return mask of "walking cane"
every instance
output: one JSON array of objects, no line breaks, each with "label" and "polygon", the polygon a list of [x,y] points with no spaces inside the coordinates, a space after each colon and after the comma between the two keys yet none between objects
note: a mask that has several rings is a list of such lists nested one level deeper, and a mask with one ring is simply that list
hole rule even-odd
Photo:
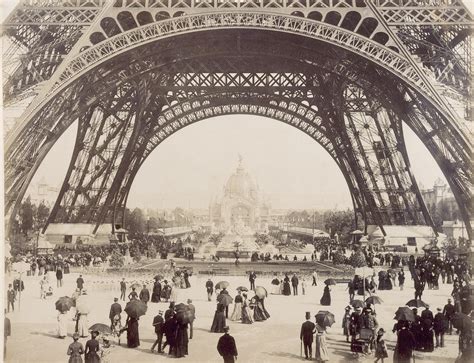
[{"label": "walking cane", "polygon": [[302,350],[302,346],[303,344],[301,339],[300,342],[300,356],[301,358],[303,353],[302,352],[303,348]]}]

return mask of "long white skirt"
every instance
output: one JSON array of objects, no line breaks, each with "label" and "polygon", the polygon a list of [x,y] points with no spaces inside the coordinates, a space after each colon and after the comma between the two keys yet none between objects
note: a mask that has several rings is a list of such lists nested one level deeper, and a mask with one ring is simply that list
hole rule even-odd
[{"label": "long white skirt", "polygon": [[67,335],[67,319],[68,321],[67,314],[65,313],[62,313],[58,314],[58,336],[61,337],[66,337]]},{"label": "long white skirt", "polygon": [[241,320],[242,316],[242,303],[235,303],[234,306],[234,310],[231,316],[231,319],[232,321],[236,321]]},{"label": "long white skirt", "polygon": [[83,314],[81,314],[79,318],[78,327],[78,334],[82,337],[88,336],[89,332],[88,331],[88,316]]},{"label": "long white skirt", "polygon": [[178,293],[177,288],[178,287],[174,286],[171,291],[170,296],[170,302],[173,302],[177,303],[178,297]]},{"label": "long white skirt", "polygon": [[317,333],[316,336],[316,345],[315,356],[317,361],[329,361],[329,356],[327,346],[325,333]]}]

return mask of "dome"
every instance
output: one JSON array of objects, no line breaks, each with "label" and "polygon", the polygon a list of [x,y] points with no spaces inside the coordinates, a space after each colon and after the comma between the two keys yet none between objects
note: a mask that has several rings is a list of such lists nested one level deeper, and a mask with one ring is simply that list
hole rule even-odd
[{"label": "dome", "polygon": [[240,161],[239,165],[236,170],[229,178],[225,186],[224,191],[226,196],[233,197],[240,197],[245,198],[256,199],[256,194],[257,188],[250,175],[246,172],[242,166]]}]

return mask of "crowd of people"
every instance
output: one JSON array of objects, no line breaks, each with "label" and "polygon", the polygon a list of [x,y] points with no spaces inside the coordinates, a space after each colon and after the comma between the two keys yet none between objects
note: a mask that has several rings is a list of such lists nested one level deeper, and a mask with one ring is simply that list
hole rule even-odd
[{"label": "crowd of people", "polygon": [[[397,335],[397,343],[394,352],[394,362],[404,362],[411,357],[413,351],[430,352],[445,345],[445,334],[459,334],[460,361],[468,361],[472,356],[472,332],[470,328],[453,328],[459,312],[473,318],[470,286],[472,268],[468,261],[457,258],[428,255],[418,257],[378,252],[362,249],[368,266],[381,266],[379,273],[368,276],[354,276],[347,284],[349,304],[345,309],[342,322],[343,333],[352,351],[367,354],[374,354],[376,361],[388,358],[388,353],[384,338],[385,330],[381,326],[372,302],[364,301],[362,305],[355,304],[357,295],[376,296],[377,291],[398,289],[403,290],[406,279],[413,279],[415,305],[408,305],[410,313],[405,311],[392,329]],[[173,267],[172,274],[167,277],[156,275],[151,290],[145,285],[130,285],[124,277],[120,283],[120,298],[116,297],[110,309],[109,317],[111,334],[119,338],[122,334],[127,333],[127,347],[134,348],[140,346],[139,327],[139,316],[133,316],[127,313],[127,305],[137,302],[145,304],[165,302],[170,304],[166,311],[159,311],[152,321],[156,339],[150,350],[163,353],[168,346],[167,354],[179,358],[189,354],[189,340],[193,338],[193,323],[196,318],[196,310],[190,298],[186,304],[180,303],[179,290],[190,288],[192,271]],[[258,275],[253,271],[248,274],[249,288],[241,286],[235,289],[235,296],[231,296],[228,284],[214,283],[210,277],[204,285],[209,302],[215,297],[216,307],[209,331],[224,334],[219,341],[218,353],[230,361],[238,355],[235,341],[229,334],[228,320],[249,324],[265,321],[271,317],[265,306],[267,292],[257,285]],[[51,291],[50,271],[54,271],[57,288],[61,288],[64,275],[70,273],[70,267],[79,267],[99,265],[107,262],[114,248],[123,248],[122,254],[134,248],[141,248],[140,243],[134,247],[90,247],[77,251],[57,250],[54,254],[43,256],[27,256],[22,259],[30,265],[29,276],[40,276],[40,297],[45,299]],[[99,331],[89,329],[88,314],[79,310],[76,304],[74,318],[76,323],[72,342],[67,351],[71,362],[81,362],[84,355],[86,362],[106,362],[113,345],[110,338]],[[327,329],[330,325],[318,315],[311,322],[311,314],[307,312],[300,336],[305,355],[308,359],[312,358],[312,345],[316,340],[315,358],[320,361],[328,361],[329,357],[326,339]],[[273,276],[271,294],[289,296],[305,295],[309,285],[318,286],[318,276],[315,271],[311,276],[284,273]],[[425,289],[435,290],[440,288],[440,284],[452,284],[452,293],[445,306],[437,306],[432,312],[429,305],[421,300]],[[9,287],[6,294],[8,311],[14,310],[17,293],[25,288],[22,281],[15,280]],[[76,280],[76,289],[71,297],[76,303],[88,295],[85,278],[81,274]],[[329,279],[324,282],[323,294],[319,302],[321,306],[332,306],[331,285],[336,284]],[[67,317],[64,311],[59,311],[57,321],[58,338],[67,338]],[[327,248],[311,255],[311,260],[334,257],[333,249]],[[194,249],[185,246],[181,251],[184,258],[190,260],[194,259]],[[84,348],[77,339],[91,335]],[[122,327],[121,316],[125,311],[128,315]],[[266,256],[257,255],[257,261],[266,260]],[[121,301],[127,303],[122,310]],[[233,303],[233,311],[228,310]]]}]

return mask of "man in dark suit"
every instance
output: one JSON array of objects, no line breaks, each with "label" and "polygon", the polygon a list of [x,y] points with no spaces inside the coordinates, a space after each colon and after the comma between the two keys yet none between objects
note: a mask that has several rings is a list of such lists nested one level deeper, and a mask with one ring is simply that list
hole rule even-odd
[{"label": "man in dark suit", "polygon": [[14,303],[16,299],[16,293],[11,284],[10,283],[7,292],[7,308],[9,313],[10,311],[10,306],[13,312],[14,310]]},{"label": "man in dark suit", "polygon": [[305,358],[308,359],[312,359],[312,350],[313,336],[315,328],[315,324],[309,320],[312,318],[310,312],[306,312],[306,320],[302,325],[301,327],[300,338],[304,347]]},{"label": "man in dark suit", "polygon": [[291,279],[291,281],[293,289],[293,294],[294,296],[298,295],[298,286],[299,282],[298,278],[295,273]]},{"label": "man in dark suit", "polygon": [[189,324],[190,330],[189,335],[189,339],[192,339],[193,337],[193,323],[196,317],[195,316],[195,307],[192,303],[192,301],[193,300],[189,299],[187,301],[189,312]]},{"label": "man in dark suit", "polygon": [[442,312],[442,308],[437,308],[437,314],[434,316],[433,329],[435,333],[436,344],[436,348],[440,347],[444,347],[444,335],[448,327],[448,321],[446,317]]},{"label": "man in dark suit", "polygon": [[150,293],[146,286],[147,285],[143,285],[142,291],[141,289],[139,296],[139,299],[147,304],[147,303],[150,299]]},{"label": "man in dark suit", "polygon": [[80,288],[81,292],[84,287],[84,278],[83,280],[82,275],[79,275],[79,276],[76,281],[77,287],[79,290]]},{"label": "man in dark suit", "polygon": [[120,283],[120,287],[121,293],[120,300],[121,298],[124,302],[125,301],[126,293],[126,284],[125,279],[124,277]]},{"label": "man in dark suit", "polygon": [[451,336],[452,333],[452,322],[451,320],[455,313],[455,307],[452,303],[452,299],[450,297],[448,300],[448,303],[444,306],[443,313],[448,321],[448,331]]},{"label": "man in dark suit", "polygon": [[158,353],[162,353],[163,352],[162,347],[162,340],[164,332],[164,326],[163,311],[159,310],[158,315],[154,317],[153,324],[155,328],[155,332],[157,336],[157,338],[153,345],[152,344],[151,351],[153,352],[156,345],[158,345]]},{"label": "man in dark suit", "polygon": [[111,320],[111,326],[113,330],[114,321],[114,317],[117,315],[121,316],[120,315],[122,311],[122,307],[121,306],[118,302],[118,298],[114,298],[114,302],[111,306],[109,316],[110,322]]},{"label": "man in dark suit", "polygon": [[225,363],[234,363],[237,358],[238,354],[234,338],[229,334],[229,327],[225,325],[224,330],[225,334],[222,336],[220,338],[217,345],[217,349],[219,353],[223,358]]},{"label": "man in dark suit", "polygon": [[249,276],[250,288],[251,290],[255,290],[255,280],[257,276],[256,276],[255,272],[251,271],[253,272],[250,272]]}]

